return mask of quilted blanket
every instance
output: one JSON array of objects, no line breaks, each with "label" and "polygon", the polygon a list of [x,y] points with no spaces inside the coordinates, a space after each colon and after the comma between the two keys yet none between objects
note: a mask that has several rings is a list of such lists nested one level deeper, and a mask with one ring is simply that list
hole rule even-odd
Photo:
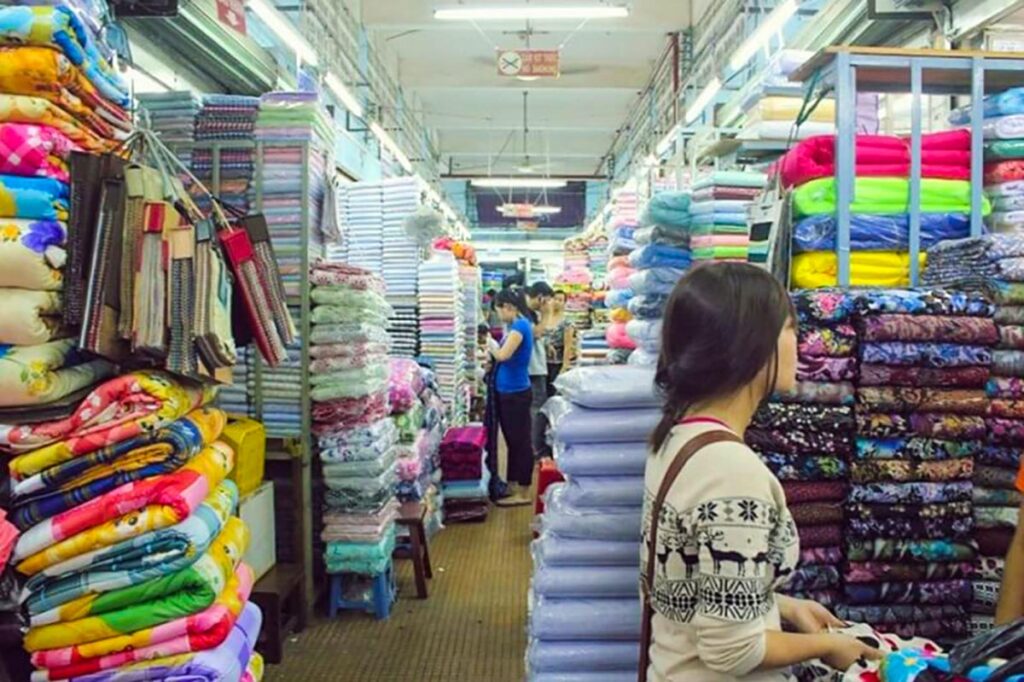
[{"label": "quilted blanket", "polygon": [[64,246],[67,238],[66,224],[56,221],[17,219],[0,219],[0,286],[41,291],[57,291],[63,287],[63,275],[61,271],[67,256]]},{"label": "quilted blanket", "polygon": [[35,346],[15,346],[0,344],[0,407],[15,407],[46,404],[58,400],[87,387],[113,373],[114,366],[103,360],[82,361],[71,340],[58,340]]},{"label": "quilted blanket", "polygon": [[[49,178],[66,183],[70,181],[70,176],[68,160],[71,151],[79,148],[60,131],[51,127],[24,123],[0,122],[0,173],[21,176],[36,176]],[[0,10],[1,16],[4,10]]]},{"label": "quilted blanket", "polygon": [[15,501],[11,516],[21,528],[26,528],[107,493],[124,484],[175,471],[219,437],[226,423],[226,414],[217,408],[207,407],[193,411],[186,417],[159,430],[108,446],[98,451],[57,465],[16,483],[14,487]]},{"label": "quilted blanket", "polygon": [[6,94],[0,94],[0,121],[10,123],[36,124],[54,129],[85,150],[93,152],[109,151],[116,146],[116,142],[103,138],[90,128],[84,125],[76,118],[47,99],[40,97]]},{"label": "quilted blanket", "polygon": [[168,527],[185,519],[222,483],[234,464],[234,454],[229,446],[218,441],[207,447],[184,467],[176,472],[126,484],[106,494],[40,523],[24,532],[20,538],[15,551],[18,571],[26,575],[34,575],[42,571],[53,574],[53,567],[100,548],[111,546],[152,531]]},{"label": "quilted blanket", "polygon": [[86,595],[104,593],[134,585],[176,572],[193,564],[207,550],[237,506],[238,490],[232,481],[223,481],[194,513],[179,524],[141,535],[111,546],[93,550],[38,573],[27,581],[22,593],[23,604],[30,615],[46,612]]},{"label": "quilted blanket", "polygon": [[0,298],[4,303],[4,315],[0,317],[0,343],[13,345],[28,346],[43,344],[67,335],[62,332],[60,314],[62,307],[62,300],[59,292],[51,291],[0,287]]},{"label": "quilted blanket", "polygon": [[0,174],[0,218],[16,218],[36,220],[55,220],[66,221],[69,216],[69,186],[65,183],[49,177],[25,177],[8,174]]}]

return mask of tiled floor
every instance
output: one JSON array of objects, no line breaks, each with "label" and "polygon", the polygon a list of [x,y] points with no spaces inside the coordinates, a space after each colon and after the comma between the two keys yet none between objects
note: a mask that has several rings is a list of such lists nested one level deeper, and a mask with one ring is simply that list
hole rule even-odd
[{"label": "tiled floor", "polygon": [[345,613],[333,622],[319,615],[312,626],[286,645],[284,663],[267,667],[267,682],[328,680],[344,682],[522,682],[526,637],[526,596],[531,569],[530,549],[532,508],[522,507],[514,509],[493,508],[486,523],[479,524],[453,524],[440,533],[431,546],[434,571],[429,600],[416,600],[410,561],[399,561],[399,586],[401,594],[389,621],[377,622],[367,614]]}]

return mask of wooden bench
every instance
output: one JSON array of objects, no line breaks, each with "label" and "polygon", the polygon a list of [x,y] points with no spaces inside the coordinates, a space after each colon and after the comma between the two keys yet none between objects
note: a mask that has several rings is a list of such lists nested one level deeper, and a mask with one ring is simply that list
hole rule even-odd
[{"label": "wooden bench", "polygon": [[262,578],[254,586],[251,599],[263,611],[263,622],[257,648],[268,664],[279,664],[283,658],[283,644],[286,630],[294,622],[294,629],[296,633],[303,631],[306,625],[304,603],[303,573],[301,566],[293,564],[277,564]]}]

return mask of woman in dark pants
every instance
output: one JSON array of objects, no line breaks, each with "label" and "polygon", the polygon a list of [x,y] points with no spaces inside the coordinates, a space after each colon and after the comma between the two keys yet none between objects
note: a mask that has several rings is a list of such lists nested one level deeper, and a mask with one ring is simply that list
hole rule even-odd
[{"label": "woman in dark pants", "polygon": [[498,502],[504,506],[516,506],[530,504],[529,489],[531,485],[534,461],[531,440],[531,417],[530,410],[532,395],[529,367],[533,346],[533,332],[531,323],[521,312],[522,300],[517,292],[506,289],[498,293],[495,299],[495,306],[502,322],[508,326],[501,347],[492,353],[497,363],[495,382],[497,396],[499,421],[508,449],[507,477],[510,485],[510,496]]}]

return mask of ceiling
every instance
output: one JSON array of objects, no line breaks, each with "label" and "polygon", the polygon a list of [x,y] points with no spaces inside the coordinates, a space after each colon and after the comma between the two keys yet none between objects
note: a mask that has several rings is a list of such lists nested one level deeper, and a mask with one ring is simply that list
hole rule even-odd
[{"label": "ceiling", "polygon": [[[698,17],[709,0],[632,0],[628,19],[592,20],[581,26],[579,21],[543,21],[530,23],[529,47],[550,50],[561,46],[561,77],[527,82],[497,75],[495,48],[527,47],[526,22],[451,22],[434,20],[433,9],[455,5],[457,0],[349,0],[377,45],[385,48],[406,92],[414,94],[426,125],[433,130],[446,175],[510,174],[524,164],[523,121],[524,91],[528,102],[528,147],[532,167],[551,175],[591,176],[602,172],[601,161],[667,43],[670,32],[689,26],[691,8]],[[521,4],[525,0],[475,0],[462,4],[472,7]],[[533,0],[535,5],[598,4],[603,0]]]}]

